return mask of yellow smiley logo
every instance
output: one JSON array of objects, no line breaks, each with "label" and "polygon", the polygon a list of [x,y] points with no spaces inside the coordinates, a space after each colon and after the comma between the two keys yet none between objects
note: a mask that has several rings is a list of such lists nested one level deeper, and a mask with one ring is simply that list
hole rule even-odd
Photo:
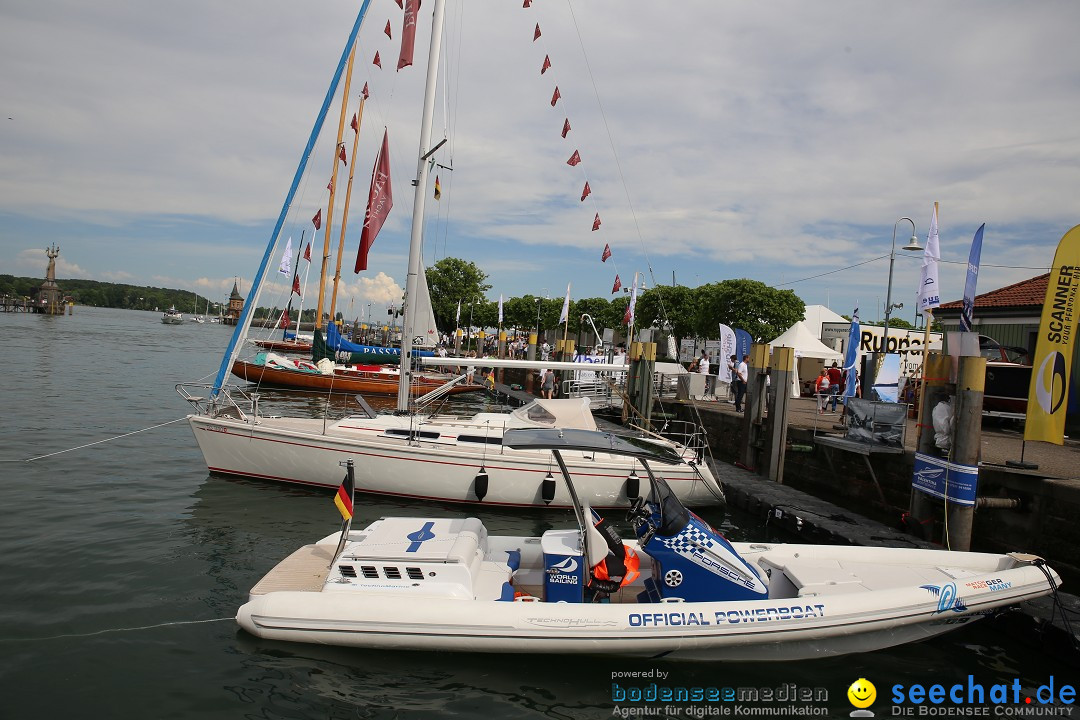
[{"label": "yellow smiley logo", "polygon": [[864,709],[872,705],[876,698],[876,688],[872,683],[864,678],[860,678],[848,688],[847,695],[849,700],[854,707]]}]

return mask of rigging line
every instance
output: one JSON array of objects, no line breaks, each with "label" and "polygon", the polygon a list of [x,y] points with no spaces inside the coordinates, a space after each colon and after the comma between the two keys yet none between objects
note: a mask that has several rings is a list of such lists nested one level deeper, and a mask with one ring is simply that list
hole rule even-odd
[{"label": "rigging line", "polygon": [[[980,268],[987,267],[1009,269],[1042,270],[1048,272],[1052,269],[1048,266],[1018,266],[1002,265],[986,263],[980,263]],[[968,260],[947,260],[942,258],[938,258],[938,262],[946,264],[962,265],[967,266]],[[912,255],[899,255],[898,253],[897,257],[907,259],[922,260],[922,256]]]},{"label": "rigging line", "polygon": [[781,287],[798,283],[822,277],[840,272],[877,261],[888,257],[888,255],[882,255],[865,261],[844,267],[832,270],[816,275],[775,285],[774,287]]},{"label": "rigging line", "polygon": [[33,638],[0,638],[0,643],[29,642],[38,642],[58,639],[91,637],[111,633],[144,630],[166,627],[214,623],[235,620],[234,616],[203,620],[179,621],[160,623],[151,625],[108,629],[85,633],[75,633]]},{"label": "rigging line", "polygon": [[55,452],[29,458],[22,460],[2,460],[1,462],[31,462],[82,449],[119,439],[186,420],[186,416],[155,425],[97,441]]},{"label": "rigging line", "polygon": [[[567,0],[567,4],[572,19],[586,67],[594,92],[615,161],[616,166],[624,191],[642,251],[645,257],[653,287],[657,285],[650,258],[641,230],[622,168],[611,130],[586,51],[580,29],[573,9],[571,0]],[[666,316],[666,312],[661,298],[660,303],[662,313]]]}]

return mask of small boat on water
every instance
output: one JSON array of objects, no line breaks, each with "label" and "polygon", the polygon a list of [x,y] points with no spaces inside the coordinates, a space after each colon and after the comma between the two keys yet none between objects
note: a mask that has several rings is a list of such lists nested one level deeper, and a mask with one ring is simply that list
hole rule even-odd
[{"label": "small boat on water", "polygon": [[279,340],[263,339],[257,339],[250,341],[255,345],[265,350],[272,351],[278,353],[285,352],[299,354],[307,354],[311,352],[313,346],[312,341],[294,337]]},{"label": "small boat on water", "polygon": [[[494,536],[475,518],[388,517],[352,531],[352,465],[335,501],[346,520],[341,531],[294,552],[257,583],[236,616],[241,628],[261,638],[366,648],[515,653],[585,653],[717,660],[784,661],[870,651],[924,639],[962,627],[1000,608],[1050,593],[1061,579],[1036,556],[867,547],[731,543],[681,504],[651,464],[681,464],[679,455],[654,442],[591,431],[548,429],[506,431],[502,445],[516,449],[541,449],[553,452],[574,505],[577,528],[548,530],[538,537]],[[579,496],[562,455],[582,452],[624,455],[638,460],[649,476],[650,493],[633,501],[628,517],[637,539],[624,542],[610,525],[591,510],[588,496]]]},{"label": "small boat on water", "polygon": [[172,306],[162,314],[161,320],[163,324],[172,325],[179,325],[184,323],[184,315],[173,306]]}]

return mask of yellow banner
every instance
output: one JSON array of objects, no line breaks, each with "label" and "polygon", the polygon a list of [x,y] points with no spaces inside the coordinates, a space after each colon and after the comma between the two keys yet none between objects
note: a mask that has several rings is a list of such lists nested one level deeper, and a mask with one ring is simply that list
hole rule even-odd
[{"label": "yellow banner", "polygon": [[1080,291],[1080,224],[1067,232],[1060,241],[1051,270],[1044,302],[1030,385],[1024,439],[1063,444],[1073,352],[1077,330],[1077,296]]}]

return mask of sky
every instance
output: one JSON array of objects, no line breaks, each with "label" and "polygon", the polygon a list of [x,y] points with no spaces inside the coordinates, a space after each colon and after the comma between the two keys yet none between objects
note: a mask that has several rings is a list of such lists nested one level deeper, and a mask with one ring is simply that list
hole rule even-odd
[{"label": "sky", "polygon": [[[895,229],[894,316],[913,322],[922,255],[900,251],[914,231],[924,245],[934,203],[939,202],[942,301],[961,299],[970,240],[981,223],[987,223],[978,290],[984,292],[1046,272],[1062,234],[1080,222],[1080,42],[1080,3],[1064,1],[843,2],[692,0],[676,3],[602,0],[448,1],[433,136],[448,141],[435,155],[443,198],[426,197],[424,259],[427,266],[448,255],[473,261],[488,275],[489,299],[524,295],[609,297],[616,273],[623,283],[698,285],[741,277],[757,280],[847,315],[858,305],[864,322],[881,318],[889,286],[889,257]],[[222,301],[237,281],[245,295],[261,260],[360,4],[355,0],[148,3],[131,0],[7,0],[0,13],[0,273],[43,278],[50,244],[60,245],[57,276],[186,289]],[[331,236],[318,232],[307,298],[314,298],[320,251],[328,241],[333,270],[349,170],[355,166],[338,308],[351,319],[399,299],[405,280],[432,0],[425,0],[418,22],[415,65],[396,71],[403,14],[393,0],[371,0],[358,43],[347,115],[354,113],[362,84],[369,84],[355,163],[339,166]],[[289,285],[275,272],[287,239],[310,241],[317,209],[326,216],[341,96],[340,87],[275,247],[261,304],[284,304]],[[385,129],[389,137],[394,204],[362,274],[352,273],[375,155]],[[575,149],[583,162],[566,164]]]}]

